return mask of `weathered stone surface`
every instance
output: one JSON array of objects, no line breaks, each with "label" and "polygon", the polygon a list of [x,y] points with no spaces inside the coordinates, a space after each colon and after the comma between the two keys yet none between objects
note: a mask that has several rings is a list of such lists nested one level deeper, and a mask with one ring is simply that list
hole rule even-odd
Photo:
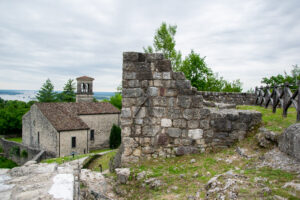
[{"label": "weathered stone surface", "polygon": [[131,117],[131,109],[129,108],[123,108],[121,112],[122,117],[127,118]]},{"label": "weathered stone surface", "polygon": [[173,122],[173,126],[176,128],[186,128],[187,127],[187,123],[185,119],[174,119]]},{"label": "weathered stone surface", "polygon": [[[246,111],[231,109],[231,105],[226,105],[222,103],[212,103],[214,107],[210,108],[203,106],[203,99],[208,98],[207,94],[211,95],[213,99],[232,101],[240,102],[245,100],[240,93],[214,93],[198,92],[196,88],[192,87],[190,81],[186,79],[182,72],[172,72],[170,61],[162,59],[161,54],[129,54],[125,59],[123,66],[124,73],[128,73],[125,80],[125,75],[123,75],[123,104],[124,114],[121,115],[121,123],[125,130],[123,134],[122,141],[124,145],[124,152],[121,158],[125,163],[139,160],[143,155],[146,158],[168,157],[190,153],[203,152],[209,149],[227,147],[244,138],[247,132],[260,123],[261,118],[261,114],[256,112]],[[136,113],[142,105],[141,114],[136,115]],[[136,78],[132,80],[132,73],[136,73]],[[237,96],[238,100],[234,99]]]},{"label": "weathered stone surface", "polygon": [[191,97],[187,96],[178,96],[177,99],[177,105],[183,108],[190,108],[192,101],[191,102]]},{"label": "weathered stone surface", "polygon": [[130,169],[128,168],[116,168],[115,171],[117,175],[117,179],[119,183],[120,182],[122,184],[126,184],[130,175]]},{"label": "weathered stone surface", "polygon": [[148,95],[153,97],[158,96],[158,91],[159,91],[157,87],[149,87],[148,90]]},{"label": "weathered stone surface", "polygon": [[136,73],[134,72],[125,72],[124,75],[124,79],[136,79]]},{"label": "weathered stone surface", "polygon": [[170,137],[180,137],[181,135],[181,129],[177,128],[168,128],[167,133]]},{"label": "weathered stone surface", "polygon": [[188,137],[192,139],[197,140],[203,138],[203,130],[201,129],[192,129],[188,131]]},{"label": "weathered stone surface", "polygon": [[122,93],[123,97],[126,97],[124,98],[129,97],[129,98],[132,97],[138,97],[142,96],[143,92],[143,90],[139,88],[136,88],[132,89],[123,89]]},{"label": "weathered stone surface", "polygon": [[170,119],[165,118],[161,119],[161,126],[164,127],[171,127],[172,125],[172,120]]},{"label": "weathered stone surface", "polygon": [[279,140],[279,145],[278,145],[280,150],[297,159],[300,160],[300,123],[296,123],[287,128],[283,133]]}]

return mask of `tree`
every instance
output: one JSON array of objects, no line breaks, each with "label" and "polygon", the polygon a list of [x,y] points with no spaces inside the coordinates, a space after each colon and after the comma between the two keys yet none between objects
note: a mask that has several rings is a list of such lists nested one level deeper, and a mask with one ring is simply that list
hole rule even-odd
[{"label": "tree", "polygon": [[199,54],[197,54],[192,50],[191,49],[191,53],[186,57],[182,63],[182,64],[179,69],[179,71],[182,71],[185,75],[187,79],[191,81],[191,85],[197,88],[198,90],[205,91],[207,90],[208,86],[209,79],[213,79],[213,73],[211,69],[207,67],[206,63],[205,62],[205,57],[201,58]]},{"label": "tree", "polygon": [[104,99],[103,102],[108,102],[115,106],[117,108],[121,110],[122,108],[122,97],[121,93],[122,91],[122,87],[120,84],[117,88],[117,92],[113,95],[115,96],[111,96],[110,99]]},{"label": "tree", "polygon": [[109,141],[109,145],[111,149],[113,149],[118,148],[121,143],[121,128],[114,124],[113,125],[111,129]]},{"label": "tree", "polygon": [[19,134],[19,136],[22,132],[22,117],[30,108],[33,102],[26,103],[21,101],[14,101],[8,100],[10,101],[5,101],[1,103],[0,110],[0,135]]},{"label": "tree", "polygon": [[56,100],[56,93],[54,91],[54,87],[50,80],[51,79],[47,79],[46,81],[38,92],[36,96],[36,98],[37,98],[39,102],[55,102]]},{"label": "tree", "polygon": [[75,102],[76,100],[75,88],[75,84],[73,79],[69,79],[65,85],[62,92],[58,94],[57,95],[57,99],[61,102]]},{"label": "tree", "polygon": [[145,53],[151,53],[156,52],[163,53],[165,58],[171,60],[173,71],[182,71],[185,75],[187,79],[191,80],[191,84],[199,90],[204,91],[214,91],[221,92],[219,91],[234,92],[242,92],[242,83],[238,80],[231,82],[224,80],[223,77],[218,78],[218,74],[214,74],[212,70],[209,68],[205,62],[205,57],[201,57],[192,50],[190,54],[182,61],[182,55],[180,51],[176,51],[175,48],[176,42],[174,37],[175,37],[177,26],[175,25],[167,25],[164,21],[156,31],[153,44],[154,47],[150,46],[143,48]]},{"label": "tree", "polygon": [[279,74],[275,76],[267,77],[262,78],[261,83],[271,87],[275,86],[282,85],[287,82],[294,87],[291,87],[295,89],[297,84],[297,81],[300,80],[300,69],[297,64],[292,66],[293,68],[289,74],[286,72],[282,73],[284,74]]},{"label": "tree", "polygon": [[[163,22],[160,27],[161,28],[157,29],[154,37],[153,45],[156,53],[163,53],[165,58],[171,60],[173,70],[178,72],[178,69],[181,63],[181,52],[175,50],[175,44],[176,46],[175,37],[177,26],[168,25],[164,22]],[[149,46],[145,48],[143,48],[145,53],[152,53],[154,52],[153,47]]]}]

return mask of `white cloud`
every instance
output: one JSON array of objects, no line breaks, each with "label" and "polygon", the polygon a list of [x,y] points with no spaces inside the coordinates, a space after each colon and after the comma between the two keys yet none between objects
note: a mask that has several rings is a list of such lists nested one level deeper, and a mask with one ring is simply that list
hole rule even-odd
[{"label": "white cloud", "polygon": [[88,75],[95,78],[95,91],[115,91],[121,80],[122,51],[142,51],[142,47],[151,44],[154,33],[162,21],[178,25],[176,38],[177,48],[187,55],[193,49],[202,56],[206,56],[207,64],[227,80],[241,79],[246,90],[259,84],[262,77],[278,74],[291,69],[291,65],[300,63],[300,22],[300,2],[296,0],[286,1],[262,1],[258,0],[248,1],[240,1],[236,0],[224,1],[219,0],[211,1],[157,1],[144,1],[132,0],[126,1],[108,0],[104,1],[94,0],[49,0],[41,1],[33,0],[23,1],[12,0],[0,2],[0,89],[39,89],[46,78],[50,78],[54,84],[56,89],[60,90],[68,79],[83,75]]}]

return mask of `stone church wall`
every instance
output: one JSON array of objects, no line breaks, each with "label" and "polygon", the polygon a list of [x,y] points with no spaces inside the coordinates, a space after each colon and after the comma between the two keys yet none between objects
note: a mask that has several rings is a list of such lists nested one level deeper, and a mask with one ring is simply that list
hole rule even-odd
[{"label": "stone church wall", "polygon": [[[42,113],[38,108],[36,105],[32,105],[30,111],[29,111],[23,116],[22,121],[22,140],[23,144],[28,146],[34,148],[47,151],[57,155],[58,157],[58,141],[57,143],[58,137],[58,133],[56,130],[49,121]],[[40,137],[38,142],[38,132]]]},{"label": "stone church wall", "polygon": [[228,147],[238,140],[244,138],[248,132],[261,122],[261,114],[255,111],[227,110],[220,111],[213,108],[208,108],[203,106],[203,94],[191,86],[190,81],[186,79],[183,73],[171,71],[171,62],[163,58],[163,54],[147,54],[132,52],[125,52],[123,55],[123,81],[121,122],[122,134],[122,146],[120,154],[122,166],[132,162],[136,162],[141,158],[146,158],[167,157],[191,153],[204,152],[213,148]]},{"label": "stone church wall", "polygon": [[[119,114],[100,114],[98,115],[80,115],[80,117],[90,128],[88,137],[89,149],[90,150],[98,149],[103,148],[107,148],[109,147],[109,143],[110,131],[113,125],[114,124],[119,125]],[[90,140],[90,130],[94,130],[94,140]]]}]

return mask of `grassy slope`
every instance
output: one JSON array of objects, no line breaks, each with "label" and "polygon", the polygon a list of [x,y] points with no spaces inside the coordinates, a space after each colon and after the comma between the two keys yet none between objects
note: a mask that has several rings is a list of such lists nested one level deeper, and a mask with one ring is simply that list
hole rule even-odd
[{"label": "grassy slope", "polygon": [[15,138],[7,138],[6,140],[12,141],[20,143],[22,143],[22,137],[17,137]]},{"label": "grassy slope", "polygon": [[238,109],[245,110],[254,110],[258,111],[262,113],[262,117],[263,125],[264,126],[268,129],[275,132],[280,132],[280,133],[285,129],[294,123],[296,123],[296,112],[295,108],[289,108],[287,117],[286,118],[282,117],[282,109],[277,109],[277,111],[276,113],[272,113],[272,109],[270,108],[266,108],[258,106],[246,106],[242,105],[244,106],[238,106]]},{"label": "grassy slope", "polygon": [[[294,192],[291,188],[281,189],[285,182],[297,179],[295,174],[276,169],[266,168],[255,169],[256,162],[259,162],[259,158],[268,150],[259,148],[253,132],[249,137],[230,148],[216,152],[182,156],[182,157],[155,159],[143,161],[131,167],[131,181],[126,185],[119,186],[127,191],[126,199],[186,199],[191,195],[195,195],[197,191],[200,191],[200,197],[205,198],[205,184],[214,176],[225,172],[231,169],[236,173],[246,176],[249,181],[249,183],[242,186],[239,191],[239,197],[242,199],[258,199],[263,198],[268,199],[268,195],[261,193],[261,187],[255,183],[255,177],[260,177],[267,178],[263,184],[269,187],[272,191],[271,195],[279,195],[291,199],[300,199],[290,194]],[[263,113],[263,123],[265,127],[273,131],[280,132],[290,125],[294,123],[296,118],[294,109],[290,109],[287,118],[282,118],[280,108],[275,115],[270,109],[263,108],[256,106],[239,106],[239,109],[257,110]],[[148,172],[147,178],[155,177],[163,181],[166,184],[157,190],[151,189],[148,186],[142,186],[144,180],[137,181],[135,177],[142,171]],[[249,160],[241,157],[234,151],[237,146],[248,149],[248,154],[255,154],[255,156]],[[235,158],[231,164],[224,160]],[[190,163],[190,159],[195,159],[196,163]],[[192,177],[196,172],[200,175],[197,177]],[[178,186],[177,190],[172,189],[173,186]],[[182,173],[185,178],[179,178]]]},{"label": "grassy slope", "polygon": [[69,162],[70,161],[79,159],[85,157],[98,153],[105,152],[105,151],[109,151],[112,149],[102,149],[100,150],[92,150],[89,154],[75,155],[74,158],[72,156],[68,156],[56,158],[47,159],[42,161],[42,163],[52,163],[57,162],[55,163],[61,164],[65,162]]}]

